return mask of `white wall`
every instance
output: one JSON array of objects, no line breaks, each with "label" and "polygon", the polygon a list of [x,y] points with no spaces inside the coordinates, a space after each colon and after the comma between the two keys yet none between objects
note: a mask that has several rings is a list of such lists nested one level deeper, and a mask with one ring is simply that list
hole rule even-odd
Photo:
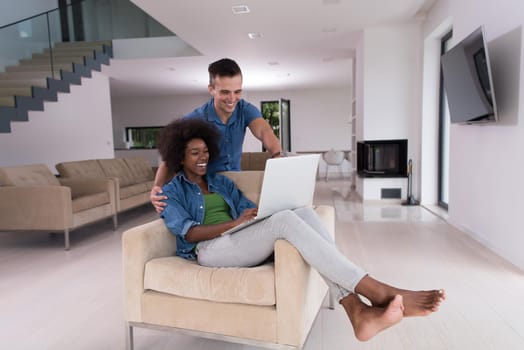
[{"label": "white wall", "polygon": [[[291,152],[322,152],[330,150],[351,150],[351,98],[352,94],[349,80],[347,88],[334,88],[303,90],[267,92],[249,92],[249,101],[259,108],[261,101],[278,100],[282,98],[290,100],[291,147]],[[352,165],[345,159],[340,168],[336,167],[329,167],[329,178],[342,176],[349,177]],[[250,151],[261,151],[261,145],[249,132],[244,145],[244,149]],[[325,177],[326,164],[321,158],[319,169],[321,175]]]},{"label": "white wall", "polygon": [[[244,92],[245,99],[260,109],[260,101],[275,100],[285,98],[290,100],[291,122],[291,146],[293,152],[324,151],[334,149],[351,150],[351,144],[349,116],[351,92],[349,88],[313,90],[262,92]],[[211,97],[207,94],[197,95],[121,98],[114,98],[112,103],[114,136],[116,148],[124,148],[124,127],[135,126],[162,126],[173,120],[182,116],[201,105]],[[243,147],[244,151],[262,151],[262,145],[248,130]],[[343,172],[348,176],[350,168],[348,162],[343,163]],[[330,171],[330,176],[341,175],[333,167]],[[321,172],[325,171],[325,165],[321,163]]]},{"label": "white wall", "polygon": [[249,101],[259,108],[262,101],[278,100],[282,98],[290,100],[291,148],[292,152],[325,151],[332,149],[351,150],[351,91],[348,80],[348,88],[319,89],[269,92],[249,92]]},{"label": "white wall", "polygon": [[522,250],[524,239],[521,216],[524,211],[524,183],[521,175],[524,171],[524,163],[522,153],[524,146],[524,114],[522,106],[524,102],[524,61],[522,51],[522,26],[524,22],[524,2],[517,0],[481,1],[465,0],[440,0],[439,5],[430,13],[431,25],[425,28],[425,37],[448,18],[452,18],[454,39],[455,43],[481,25],[484,25],[488,43],[488,49],[492,62],[495,91],[499,109],[500,123],[482,126],[452,125],[450,132],[450,175],[449,222],[463,230],[518,266],[524,269],[524,257]]},{"label": "white wall", "polygon": [[[417,22],[366,28],[363,33],[361,60],[362,79],[363,89],[360,96],[357,88],[357,100],[362,103],[361,111],[363,117],[358,117],[362,125],[362,136],[357,131],[358,140],[403,139],[408,139],[408,159],[413,159],[413,173],[419,172],[420,155],[420,117],[421,95],[420,88],[422,76],[421,23]],[[358,178],[357,183],[357,191],[364,200],[376,200],[381,199],[380,188],[402,188],[402,198],[406,198],[407,178],[389,179],[366,179]],[[418,183],[414,177],[413,188],[414,196],[418,197]]]},{"label": "white wall", "polygon": [[11,166],[24,164],[41,163],[47,164],[52,172],[56,172],[54,167],[57,162],[97,158],[110,158],[114,157],[112,133],[111,108],[109,85],[109,79],[101,73],[93,72],[93,78],[82,78],[82,85],[71,85],[71,93],[59,93],[59,102],[45,102],[45,111],[29,111],[29,122],[11,122],[12,133],[0,134],[0,147],[1,153],[0,166]]},{"label": "white wall", "polygon": [[115,148],[125,148],[125,127],[156,126],[163,126],[175,119],[183,116],[201,105],[210,98],[209,94],[203,94],[199,95],[187,95],[146,97],[118,98],[112,98],[113,129]]}]

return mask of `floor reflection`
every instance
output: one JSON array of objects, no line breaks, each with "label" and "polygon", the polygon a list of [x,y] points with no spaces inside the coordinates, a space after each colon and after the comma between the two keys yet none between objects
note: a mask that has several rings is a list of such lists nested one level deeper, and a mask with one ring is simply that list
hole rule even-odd
[{"label": "floor reflection", "polygon": [[443,220],[433,213],[421,206],[403,206],[400,202],[387,200],[381,201],[368,201],[362,202],[356,191],[351,188],[351,182],[347,179],[338,179],[336,180],[323,181],[321,180],[317,181],[317,188],[315,194],[315,204],[322,204],[331,205],[335,207],[337,219],[344,222],[359,221],[367,221],[371,222],[378,221],[428,222],[438,222]]}]

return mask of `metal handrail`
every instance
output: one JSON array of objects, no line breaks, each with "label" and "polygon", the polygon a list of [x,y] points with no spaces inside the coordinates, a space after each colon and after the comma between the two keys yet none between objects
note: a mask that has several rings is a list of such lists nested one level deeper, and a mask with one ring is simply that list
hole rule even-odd
[{"label": "metal handrail", "polygon": [[[50,13],[61,9],[58,6],[57,8],[39,13],[23,19],[14,22],[6,25],[0,26],[0,30],[17,24],[36,18],[44,15],[48,15]],[[71,3],[66,5],[66,7],[68,7],[72,5],[78,3],[86,1],[84,0],[75,0],[77,1],[72,1]]]}]

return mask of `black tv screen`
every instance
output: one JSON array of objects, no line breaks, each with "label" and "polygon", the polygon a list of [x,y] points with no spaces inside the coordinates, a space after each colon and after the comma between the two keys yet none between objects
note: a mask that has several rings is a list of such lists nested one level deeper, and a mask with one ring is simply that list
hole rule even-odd
[{"label": "black tv screen", "polygon": [[467,124],[496,121],[497,117],[496,106],[487,47],[484,34],[483,28],[479,27],[442,56],[441,63],[444,87],[448,101],[451,123],[462,123]]}]

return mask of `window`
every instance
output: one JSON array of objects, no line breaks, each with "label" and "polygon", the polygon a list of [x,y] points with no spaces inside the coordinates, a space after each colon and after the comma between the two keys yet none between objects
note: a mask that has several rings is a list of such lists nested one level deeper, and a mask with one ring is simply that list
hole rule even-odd
[{"label": "window", "polygon": [[137,149],[144,149],[146,148],[151,149],[156,148],[159,134],[164,127],[126,127],[125,130],[126,137],[126,141],[128,148]]}]

